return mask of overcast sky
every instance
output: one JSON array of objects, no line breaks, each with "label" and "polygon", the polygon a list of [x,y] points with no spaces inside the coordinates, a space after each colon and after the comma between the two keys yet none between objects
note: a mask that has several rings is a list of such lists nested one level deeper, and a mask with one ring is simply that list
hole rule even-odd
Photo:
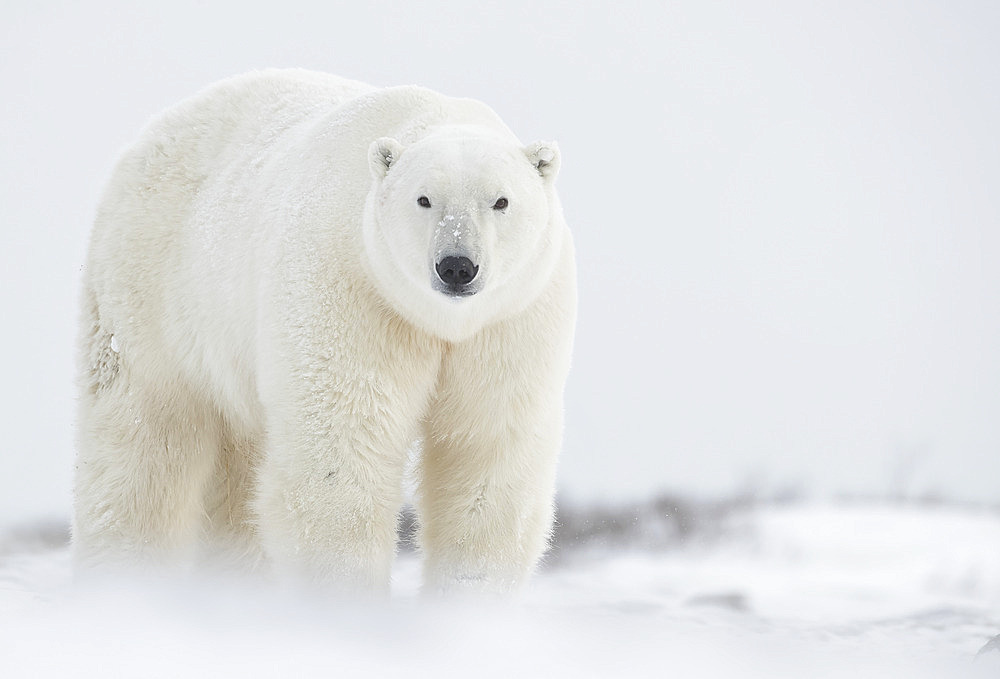
[{"label": "overcast sky", "polygon": [[488,102],[524,141],[558,139],[564,156],[559,188],[578,249],[581,303],[560,486],[573,499],[625,499],[662,491],[715,496],[746,488],[762,492],[939,494],[954,499],[1000,501],[1000,41],[1000,6],[995,3],[614,2],[396,3],[282,2],[262,10],[253,3],[207,3],[179,0],[157,7],[131,2],[5,2],[0,12],[0,298],[7,360],[0,362],[3,445],[0,449],[0,522],[39,514],[68,515],[73,455],[73,355],[78,287],[90,221],[112,163],[149,116],[217,79],[254,68],[301,65],[383,85],[415,83]]}]

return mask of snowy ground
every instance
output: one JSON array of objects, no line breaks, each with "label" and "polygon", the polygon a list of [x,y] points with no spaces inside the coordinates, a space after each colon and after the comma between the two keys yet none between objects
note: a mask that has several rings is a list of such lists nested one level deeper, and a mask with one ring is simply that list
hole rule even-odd
[{"label": "snowy ground", "polygon": [[634,539],[591,538],[565,544],[516,603],[431,603],[418,599],[419,565],[413,553],[400,555],[391,601],[380,605],[321,605],[250,585],[215,582],[165,586],[122,582],[96,590],[72,585],[64,528],[40,525],[0,533],[0,677],[72,676],[212,677],[221,676],[454,676],[458,677],[581,676],[884,678],[903,677],[1000,677],[1000,649],[977,653],[1000,629],[1000,511],[984,509],[871,504],[736,506],[690,525],[682,540],[667,540],[655,550]]}]

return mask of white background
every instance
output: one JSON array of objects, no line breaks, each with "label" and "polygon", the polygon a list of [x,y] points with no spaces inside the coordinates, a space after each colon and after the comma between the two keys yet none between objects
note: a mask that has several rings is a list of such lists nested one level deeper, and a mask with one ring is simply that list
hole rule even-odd
[{"label": "white background", "polygon": [[253,68],[301,65],[383,85],[415,83],[489,103],[524,140],[557,138],[564,154],[559,188],[578,248],[581,300],[574,368],[569,387],[561,488],[569,497],[627,499],[665,490],[713,497],[745,489],[761,493],[920,495],[993,502],[1000,498],[1000,46],[1000,5],[989,2],[646,2],[365,3],[357,2],[207,3],[179,0],[158,6],[128,2],[4,2],[0,14],[0,300],[5,360],[0,361],[0,523],[36,515],[68,516],[73,458],[73,355],[77,292],[90,222],[110,166],[149,116],[217,79]]}]

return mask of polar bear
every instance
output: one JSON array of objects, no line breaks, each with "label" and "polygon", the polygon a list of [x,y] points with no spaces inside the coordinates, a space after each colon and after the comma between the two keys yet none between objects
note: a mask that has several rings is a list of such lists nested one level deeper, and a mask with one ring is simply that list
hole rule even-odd
[{"label": "polar bear", "polygon": [[189,567],[211,544],[283,579],[343,592],[388,590],[409,449],[419,444],[417,505],[425,590],[509,591],[526,579],[546,549],[552,522],[556,459],[561,444],[563,399],[575,323],[576,277],[572,242],[554,186],[561,155],[553,142],[522,145],[488,106],[415,87],[380,88],[319,73],[280,70],[251,73],[218,83],[155,118],[117,164],[97,212],[85,270],[79,361],[78,453],[75,478],[74,555],[81,569]]}]

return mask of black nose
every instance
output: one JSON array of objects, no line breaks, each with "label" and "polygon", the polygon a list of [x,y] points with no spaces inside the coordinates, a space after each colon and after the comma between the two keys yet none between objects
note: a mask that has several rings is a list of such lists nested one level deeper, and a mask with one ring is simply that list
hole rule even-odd
[{"label": "black nose", "polygon": [[466,257],[446,256],[436,266],[436,270],[440,279],[452,289],[458,289],[471,283],[478,273],[479,267]]}]

